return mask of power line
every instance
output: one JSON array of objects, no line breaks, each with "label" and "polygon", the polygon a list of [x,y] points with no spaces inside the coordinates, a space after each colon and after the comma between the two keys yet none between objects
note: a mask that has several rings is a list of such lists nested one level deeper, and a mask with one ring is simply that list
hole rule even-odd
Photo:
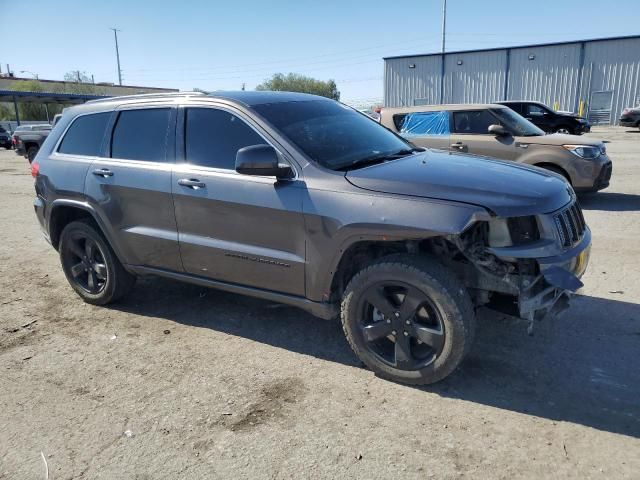
[{"label": "power line", "polygon": [[[417,41],[426,39],[426,37],[437,38],[437,34],[432,34],[409,40],[406,39],[402,41],[351,50],[343,50],[340,52],[327,53],[310,56],[292,58],[274,61],[245,64],[233,66],[233,65],[209,67],[180,67],[180,71],[193,70],[209,71],[214,70],[231,70],[235,71],[239,68],[267,65],[283,64],[287,65],[293,62],[308,60],[312,58],[326,57],[331,56],[342,57],[349,53],[373,50],[377,50],[381,48],[400,45],[415,45]],[[373,55],[380,57],[380,54],[377,52],[368,54],[355,56],[348,55],[347,57],[315,61],[312,63],[321,63],[346,60],[354,58],[360,58]],[[127,71],[134,72],[140,72],[173,71],[176,67],[159,67],[155,68],[132,69]]]}]

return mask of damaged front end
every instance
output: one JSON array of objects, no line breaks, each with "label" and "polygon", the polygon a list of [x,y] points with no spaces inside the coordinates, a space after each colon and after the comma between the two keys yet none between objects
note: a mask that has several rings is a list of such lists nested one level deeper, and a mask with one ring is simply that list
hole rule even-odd
[{"label": "damaged front end", "polygon": [[488,304],[496,294],[513,297],[518,316],[529,321],[530,334],[535,321],[551,315],[556,315],[568,307],[570,296],[583,286],[580,279],[585,271],[589,260],[591,235],[575,197],[569,204],[554,212],[538,215],[505,218],[493,217],[489,222],[479,222],[471,227],[462,235],[449,239],[463,257],[461,261],[450,255],[443,257],[451,259],[451,267],[456,269],[474,295],[476,305]]}]

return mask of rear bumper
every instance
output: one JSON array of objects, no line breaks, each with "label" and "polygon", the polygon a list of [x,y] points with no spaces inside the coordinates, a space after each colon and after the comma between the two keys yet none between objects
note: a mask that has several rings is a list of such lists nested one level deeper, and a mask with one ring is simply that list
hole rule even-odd
[{"label": "rear bumper", "polygon": [[622,118],[620,119],[619,120],[619,125],[625,127],[636,127],[640,124],[640,120],[635,120],[626,118]]}]

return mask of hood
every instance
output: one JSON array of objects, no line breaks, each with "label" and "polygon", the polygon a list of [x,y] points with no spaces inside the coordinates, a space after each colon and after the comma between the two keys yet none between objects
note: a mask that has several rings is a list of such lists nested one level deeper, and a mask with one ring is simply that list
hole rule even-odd
[{"label": "hood", "polygon": [[531,144],[544,145],[576,145],[574,144],[602,147],[603,142],[599,140],[595,140],[584,136],[580,136],[564,134],[549,134],[547,135],[527,136],[525,137],[521,136],[517,137],[519,142]]},{"label": "hood", "polygon": [[407,157],[347,172],[345,177],[354,186],[371,191],[461,202],[481,206],[490,210],[499,216],[520,216],[547,213],[558,209],[567,204],[572,198],[571,189],[561,177],[553,173],[533,167],[474,156],[431,150]]}]

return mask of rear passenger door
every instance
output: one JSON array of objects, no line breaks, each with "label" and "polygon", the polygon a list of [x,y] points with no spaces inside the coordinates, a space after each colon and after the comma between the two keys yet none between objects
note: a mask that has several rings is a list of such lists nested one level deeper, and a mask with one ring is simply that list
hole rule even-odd
[{"label": "rear passenger door", "polygon": [[110,227],[123,257],[124,263],[170,270],[181,270],[177,232],[171,190],[171,171],[175,156],[175,125],[176,109],[168,105],[152,105],[116,110],[111,117],[102,158],[95,159],[88,171],[85,184],[85,193],[89,201],[104,218],[104,223]]},{"label": "rear passenger door", "polygon": [[236,153],[241,148],[252,145],[269,143],[267,134],[248,118],[234,109],[221,106],[193,106],[180,109],[179,120],[178,151],[182,161],[176,164],[173,177],[174,202],[183,264],[186,272],[216,280],[296,295],[304,296],[305,234],[302,207],[304,184],[300,179],[278,180],[274,177],[250,176],[235,172]]},{"label": "rear passenger door", "polygon": [[394,124],[399,134],[417,146],[447,150],[450,142],[450,125],[449,112],[445,111],[428,111],[426,112],[412,112],[404,114],[395,114],[393,118]]},{"label": "rear passenger door", "polygon": [[514,160],[516,154],[514,137],[510,135],[506,136],[496,136],[488,133],[488,129],[491,124],[501,125],[500,120],[487,109],[482,110],[452,111],[452,118],[451,151],[486,156],[499,159]]}]

